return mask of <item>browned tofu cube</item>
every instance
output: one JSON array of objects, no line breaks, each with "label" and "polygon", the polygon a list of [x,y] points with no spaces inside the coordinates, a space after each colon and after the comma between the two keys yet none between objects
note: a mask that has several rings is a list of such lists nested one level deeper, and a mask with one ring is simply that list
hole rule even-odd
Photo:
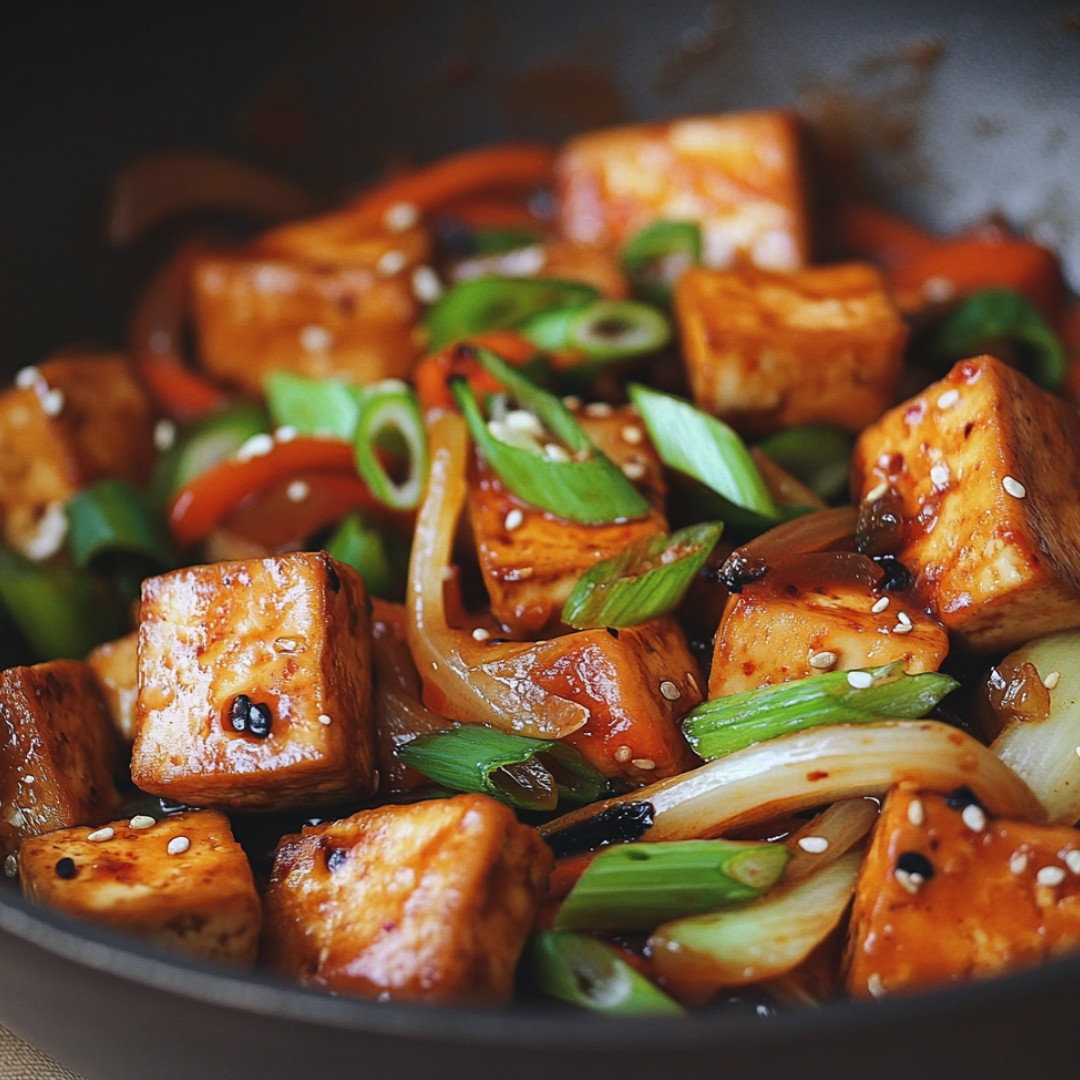
[{"label": "browned tofu cube", "polygon": [[363,383],[408,375],[422,345],[415,332],[422,307],[414,292],[413,273],[428,256],[427,234],[417,228],[397,233],[350,232],[345,214],[297,226],[289,226],[267,236],[247,251],[205,257],[198,262],[193,273],[194,306],[203,367],[215,377],[259,395],[267,373],[281,369],[312,377],[333,377]]},{"label": "browned tofu cube", "polygon": [[228,820],[220,811],[200,810],[180,812],[154,824],[152,818],[139,816],[94,829],[83,827],[64,829],[24,841],[20,850],[20,877],[24,895],[75,918],[84,919],[205,960],[252,966],[256,957],[261,926],[261,905],[247,858],[233,838]]},{"label": "browned tofu cube", "polygon": [[340,992],[382,999],[463,1004],[503,1003],[511,996],[515,965],[545,893],[553,857],[534,829],[518,824],[512,811],[484,795],[461,795],[451,798],[363,811],[343,820],[308,828],[280,843],[266,896],[264,954],[272,969],[307,984]]},{"label": "browned tofu cube", "polygon": [[625,299],[628,294],[628,287],[617,256],[613,249],[602,245],[562,239],[552,239],[545,242],[495,255],[463,259],[451,268],[451,279],[460,281],[486,275],[541,277],[576,281],[593,285],[605,299]]},{"label": "browned tofu cube", "polygon": [[146,580],[143,585],[138,652],[137,734],[132,757],[132,780],[143,790],[191,805],[261,809],[299,807],[368,795],[378,786],[371,696],[370,617],[363,581],[358,572],[323,553],[297,552],[255,560],[196,566]]},{"label": "browned tofu cube", "polygon": [[829,422],[856,433],[891,405],[907,338],[907,327],[888,295],[880,272],[869,264],[849,263],[810,267],[790,273],[768,272],[748,267],[724,272],[693,267],[680,277],[675,292],[676,315],[695,403],[749,435],[761,435],[801,423]]},{"label": "browned tofu cube", "polygon": [[890,506],[901,518],[903,531],[897,556],[917,577],[916,583],[941,621],[967,648],[976,652],[1003,650],[1057,630],[1080,625],[1080,499],[1075,482],[1080,472],[1080,420],[1074,407],[1040,389],[1018,371],[988,355],[958,363],[946,377],[868,427],[856,443],[852,481],[863,500],[891,489]]},{"label": "browned tofu cube", "polygon": [[0,858],[13,854],[21,839],[66,826],[104,822],[117,811],[121,802],[112,777],[118,759],[117,737],[93,672],[83,661],[56,660],[28,667],[16,667],[0,672],[0,763]]},{"label": "browned tofu cube", "polygon": [[1005,970],[1032,965],[1080,946],[1080,832],[1070,827],[1034,825],[1024,821],[990,820],[979,806],[966,800],[964,789],[949,797],[899,788],[892,791],[887,798],[859,875],[851,921],[847,983],[850,993],[859,997],[878,997],[997,974]]},{"label": "browned tofu cube", "polygon": [[608,129],[579,136],[564,147],[556,165],[560,228],[571,239],[620,247],[646,226],[659,220],[695,221],[701,225],[705,264],[720,269],[743,263],[776,270],[793,270],[808,261],[808,220],[798,122],[792,113],[765,111],[689,118]]},{"label": "browned tofu cube", "polygon": [[125,742],[132,743],[135,735],[135,715],[137,695],[138,662],[137,657],[138,635],[135,631],[117,640],[104,643],[91,651],[86,661],[97,677],[115,727]]},{"label": "browned tofu cube", "polygon": [[594,443],[630,477],[654,507],[647,516],[625,522],[591,526],[571,523],[518,501],[481,460],[470,476],[468,508],[481,570],[489,596],[492,615],[514,635],[533,636],[558,627],[563,605],[580,576],[597,562],[615,556],[633,541],[664,533],[668,526],[662,509],[665,490],[660,462],[633,410],[598,403],[577,411],[576,418]]},{"label": "browned tofu cube", "polygon": [[5,542],[33,559],[45,559],[60,550],[66,534],[64,503],[80,489],[97,480],[114,475],[139,483],[145,482],[154,459],[153,416],[147,396],[132,374],[124,356],[111,355],[60,357],[18,372],[15,386],[0,394],[0,529]]},{"label": "browned tofu cube", "polygon": [[910,675],[937,670],[948,652],[948,635],[940,623],[925,612],[911,595],[883,590],[884,573],[869,557],[851,552],[824,552],[795,556],[771,566],[764,576],[731,595],[716,634],[708,693],[713,698],[801,678],[831,670],[852,670],[900,662]]}]

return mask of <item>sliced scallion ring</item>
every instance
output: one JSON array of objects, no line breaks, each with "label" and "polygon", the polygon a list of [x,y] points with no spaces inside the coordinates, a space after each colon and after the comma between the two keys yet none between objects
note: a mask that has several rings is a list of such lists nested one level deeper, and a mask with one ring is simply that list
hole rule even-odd
[{"label": "sliced scallion ring", "polygon": [[633,301],[598,301],[584,309],[570,328],[570,346],[581,350],[589,360],[604,362],[628,358],[653,352],[667,344],[671,337],[671,327],[667,318],[649,304]]},{"label": "sliced scallion ring", "polygon": [[634,626],[665,614],[676,607],[721,536],[723,525],[719,523],[692,525],[670,536],[664,535],[644,538],[630,545],[615,557],[596,564],[577,581],[563,608],[562,621],[576,628]]},{"label": "sliced scallion ring", "polygon": [[[420,501],[427,472],[427,440],[415,392],[401,380],[386,380],[363,387],[354,445],[358,471],[378,500],[393,509],[404,510],[414,509]],[[389,474],[381,459],[381,453],[388,453],[395,461],[404,463],[404,477],[398,481]]]},{"label": "sliced scallion ring", "polygon": [[621,252],[623,267],[636,295],[649,301],[667,307],[670,303],[672,288],[676,280],[687,268],[701,263],[703,246],[700,226],[694,221],[660,221],[647,226],[630,239]]}]

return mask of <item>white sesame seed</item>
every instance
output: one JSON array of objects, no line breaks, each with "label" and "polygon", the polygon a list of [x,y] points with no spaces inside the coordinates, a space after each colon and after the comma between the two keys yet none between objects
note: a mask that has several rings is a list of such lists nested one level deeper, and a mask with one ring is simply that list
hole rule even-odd
[{"label": "white sesame seed", "polygon": [[546,443],[543,448],[546,457],[550,460],[560,462],[568,462],[572,460],[570,453],[561,445],[554,443]]},{"label": "white sesame seed", "polygon": [[167,853],[171,855],[177,855],[182,854],[188,851],[191,845],[190,839],[185,836],[176,836],[170,839],[166,847]]},{"label": "white sesame seed", "polygon": [[959,391],[954,387],[943,392],[937,399],[936,404],[939,409],[946,410],[955,405],[958,401],[960,396]]},{"label": "white sesame seed", "polygon": [[385,277],[390,277],[404,269],[408,260],[404,252],[392,249],[385,252],[377,261],[376,268],[378,274]]},{"label": "white sesame seed", "polygon": [[975,803],[970,803],[963,808],[961,815],[962,819],[965,825],[974,832],[980,832],[985,829],[987,822],[986,816],[983,810]]},{"label": "white sesame seed", "polygon": [[867,988],[872,997],[879,999],[885,996],[886,992],[882,978],[878,973],[872,973],[867,980]]},{"label": "white sesame seed", "polygon": [[1066,872],[1062,867],[1050,865],[1040,868],[1036,875],[1036,883],[1041,886],[1052,887],[1060,884],[1065,880]]},{"label": "white sesame seed", "polygon": [[899,622],[892,628],[892,632],[898,634],[906,634],[912,632],[914,628],[910,622],[905,623],[903,622]]},{"label": "white sesame seed", "polygon": [[30,389],[43,380],[40,371],[36,366],[27,366],[20,369],[15,376],[14,383],[17,388],[24,389]]},{"label": "white sesame seed", "polygon": [[527,580],[533,576],[535,569],[531,566],[522,566],[510,570],[505,576],[505,580],[510,582]]},{"label": "white sesame seed", "polygon": [[681,691],[675,683],[669,680],[665,680],[660,683],[659,689],[661,694],[666,700],[673,701],[678,700],[681,696]]},{"label": "white sesame seed", "polygon": [[13,854],[9,854],[5,859],[4,864],[4,872],[6,877],[13,878],[18,875],[18,861],[17,856]]},{"label": "white sesame seed", "polygon": [[890,596],[882,596],[871,606],[871,612],[877,614],[884,612],[890,605]]},{"label": "white sesame seed", "polygon": [[571,412],[575,412],[581,409],[582,405],[582,399],[575,395],[567,395],[562,398],[563,405]]},{"label": "white sesame seed", "polygon": [[298,643],[295,639],[283,636],[275,639],[273,644],[275,651],[285,653],[292,653],[296,651],[298,647]]},{"label": "white sesame seed", "polygon": [[951,475],[949,465],[941,461],[930,469],[930,480],[934,487],[940,489],[948,485]]},{"label": "white sesame seed", "polygon": [[809,657],[808,664],[815,669],[824,670],[832,667],[837,663],[838,657],[835,652],[827,650],[823,650],[813,654]]},{"label": "white sesame seed", "polygon": [[502,272],[510,276],[531,276],[540,272],[547,261],[547,254],[544,248],[538,244],[533,244],[507,253],[501,257]]},{"label": "white sesame seed", "polygon": [[605,402],[594,402],[584,406],[584,411],[587,416],[593,418],[603,418],[610,417],[613,412],[613,407],[609,404]]},{"label": "white sesame seed", "polygon": [[828,850],[829,846],[829,842],[826,837],[816,836],[806,836],[800,838],[797,843],[800,849],[810,854],[821,854]]},{"label": "white sesame seed", "polygon": [[634,425],[627,425],[621,429],[620,435],[624,442],[633,445],[638,445],[644,440],[644,434],[641,428]]},{"label": "white sesame seed", "polygon": [[155,425],[153,433],[153,439],[155,447],[158,451],[163,452],[171,448],[175,442],[177,431],[175,423],[168,419],[161,419]]},{"label": "white sesame seed", "polygon": [[63,392],[56,388],[49,389],[44,387],[44,383],[37,383],[35,387],[42,410],[48,417],[56,417],[62,412],[65,401]]},{"label": "white sesame seed", "polygon": [[909,615],[904,611],[899,611],[897,614],[897,621],[908,626],[912,626],[912,621]]},{"label": "white sesame seed", "polygon": [[539,438],[543,435],[544,429],[538,417],[530,411],[525,409],[515,409],[508,412],[503,421],[507,428],[513,431]]},{"label": "white sesame seed", "polygon": [[433,304],[440,299],[443,294],[443,285],[437,273],[431,266],[421,265],[414,269],[411,276],[412,291],[417,300],[426,304]]},{"label": "white sesame seed", "polygon": [[1009,870],[1014,875],[1019,875],[1025,872],[1028,866],[1028,855],[1023,852],[1018,852],[1011,857],[1009,864]]},{"label": "white sesame seed", "polygon": [[305,480],[295,480],[290,482],[286,489],[286,496],[289,501],[293,503],[300,503],[306,500],[311,492],[310,486]]},{"label": "white sesame seed", "polygon": [[22,777],[23,784],[30,785],[34,784],[36,781],[36,777],[32,774],[27,774]]},{"label": "white sesame seed", "polygon": [[626,462],[622,466],[622,471],[627,478],[631,480],[641,480],[645,475],[647,470],[643,462],[636,460]]},{"label": "white sesame seed", "polygon": [[318,723],[324,726],[330,726],[332,723],[332,718],[327,714],[320,714],[317,719],[318,719]]},{"label": "white sesame seed", "polygon": [[847,681],[850,686],[855,689],[869,689],[873,684],[873,677],[869,672],[854,670],[847,673]]},{"label": "white sesame seed", "polygon": [[908,871],[898,868],[894,869],[894,877],[904,890],[912,894],[918,893],[925,881],[923,875],[913,871]]},{"label": "white sesame seed", "polygon": [[146,815],[135,815],[129,822],[131,828],[138,830],[149,828],[156,824],[155,820],[152,816]]},{"label": "white sesame seed", "polygon": [[907,817],[910,824],[915,827],[919,827],[925,823],[925,811],[923,803],[919,799],[914,799],[908,804],[907,813]]},{"label": "white sesame seed", "polygon": [[1058,685],[1060,681],[1061,675],[1060,671],[1055,670],[1047,674],[1043,680],[1044,687],[1048,690],[1054,690]]},{"label": "white sesame seed", "polygon": [[35,531],[23,545],[22,552],[33,561],[39,561],[49,558],[62,548],[68,532],[68,520],[62,501],[49,502],[37,524]]},{"label": "white sesame seed", "polygon": [[504,528],[508,531],[513,531],[521,527],[524,521],[524,515],[522,510],[518,508],[512,508],[506,515],[503,522]]},{"label": "white sesame seed", "polygon": [[488,641],[491,637],[490,631],[482,627],[477,627],[472,632],[473,639],[479,642]]},{"label": "white sesame seed", "polygon": [[288,443],[294,441],[299,433],[297,428],[292,425],[283,425],[274,429],[273,436],[276,443]]},{"label": "white sesame seed", "polygon": [[1064,855],[1064,860],[1070,872],[1080,876],[1080,850],[1076,849],[1071,849]]},{"label": "white sesame seed", "polygon": [[632,758],[632,750],[628,745],[622,744],[616,748],[613,755],[615,760],[620,763],[626,763]]},{"label": "white sesame seed", "polygon": [[111,827],[107,826],[95,830],[89,833],[86,838],[89,842],[103,842],[113,838],[115,835],[115,830]]},{"label": "white sesame seed", "polygon": [[889,491],[889,485],[887,481],[882,480],[870,490],[866,494],[863,501],[869,502],[873,502],[883,497]]},{"label": "white sesame seed", "polygon": [[686,672],[686,680],[694,694],[700,693],[697,681],[691,672]]},{"label": "white sesame seed", "polygon": [[655,761],[648,758],[636,758],[631,761],[632,765],[641,770],[648,771],[655,769]]},{"label": "white sesame seed", "polygon": [[1027,494],[1026,489],[1022,483],[1010,475],[1006,475],[1002,481],[1002,485],[1005,491],[1010,495],[1018,499],[1023,499]]},{"label": "white sesame seed", "polygon": [[299,335],[301,347],[308,352],[323,352],[330,348],[334,338],[328,329],[318,324],[309,324],[302,328]]},{"label": "white sesame seed", "polygon": [[922,292],[925,298],[932,302],[944,302],[950,300],[956,293],[956,287],[953,281],[943,276],[936,275],[926,279],[922,286]]},{"label": "white sesame seed", "polygon": [[251,437],[242,444],[234,455],[236,461],[247,461],[270,453],[274,446],[274,441],[271,435],[267,433],[259,433]]},{"label": "white sesame seed", "polygon": [[420,218],[420,210],[414,203],[400,202],[390,205],[383,216],[383,224],[390,232],[400,232],[408,230],[417,224]]}]

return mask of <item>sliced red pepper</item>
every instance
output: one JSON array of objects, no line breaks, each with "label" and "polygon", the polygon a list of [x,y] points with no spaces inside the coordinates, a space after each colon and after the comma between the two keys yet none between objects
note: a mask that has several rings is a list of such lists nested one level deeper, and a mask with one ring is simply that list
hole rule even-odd
[{"label": "sliced red pepper", "polygon": [[426,414],[434,409],[456,410],[457,406],[448,385],[450,377],[456,375],[465,376],[477,396],[500,392],[503,388],[495,379],[483,370],[470,346],[482,347],[490,350],[512,365],[521,366],[542,355],[536,346],[517,332],[506,330],[477,335],[466,343],[457,343],[425,357],[414,370],[413,378],[422,412]]},{"label": "sliced red pepper", "polygon": [[896,215],[867,203],[847,202],[838,207],[834,217],[836,238],[845,254],[869,259],[886,269],[898,267],[935,249],[940,242],[936,236]]}]

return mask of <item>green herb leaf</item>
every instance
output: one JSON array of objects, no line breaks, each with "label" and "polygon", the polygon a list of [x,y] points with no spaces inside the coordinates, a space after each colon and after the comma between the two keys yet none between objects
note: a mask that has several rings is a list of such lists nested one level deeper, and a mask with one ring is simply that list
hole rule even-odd
[{"label": "green herb leaf", "polygon": [[850,475],[850,461],[854,441],[842,429],[824,423],[812,423],[786,429],[768,437],[757,444],[759,450],[826,501],[838,499],[847,495]]},{"label": "green herb leaf", "polygon": [[78,492],[70,498],[65,507],[68,524],[67,546],[72,561],[76,568],[85,569],[105,555],[141,556],[157,572],[172,567],[174,560],[169,537],[163,521],[151,508],[145,495],[128,482],[117,478],[110,478],[98,482]]},{"label": "green herb leaf", "polygon": [[275,370],[264,379],[264,389],[270,414],[274,425],[294,428],[300,435],[331,435],[352,442],[360,416],[362,391],[360,387],[340,380],[312,378]]},{"label": "green herb leaf", "polygon": [[359,511],[353,511],[343,519],[325,545],[325,549],[334,559],[352,566],[362,575],[368,594],[385,599],[399,598],[403,595],[408,562],[408,546],[389,541],[382,531]]}]

